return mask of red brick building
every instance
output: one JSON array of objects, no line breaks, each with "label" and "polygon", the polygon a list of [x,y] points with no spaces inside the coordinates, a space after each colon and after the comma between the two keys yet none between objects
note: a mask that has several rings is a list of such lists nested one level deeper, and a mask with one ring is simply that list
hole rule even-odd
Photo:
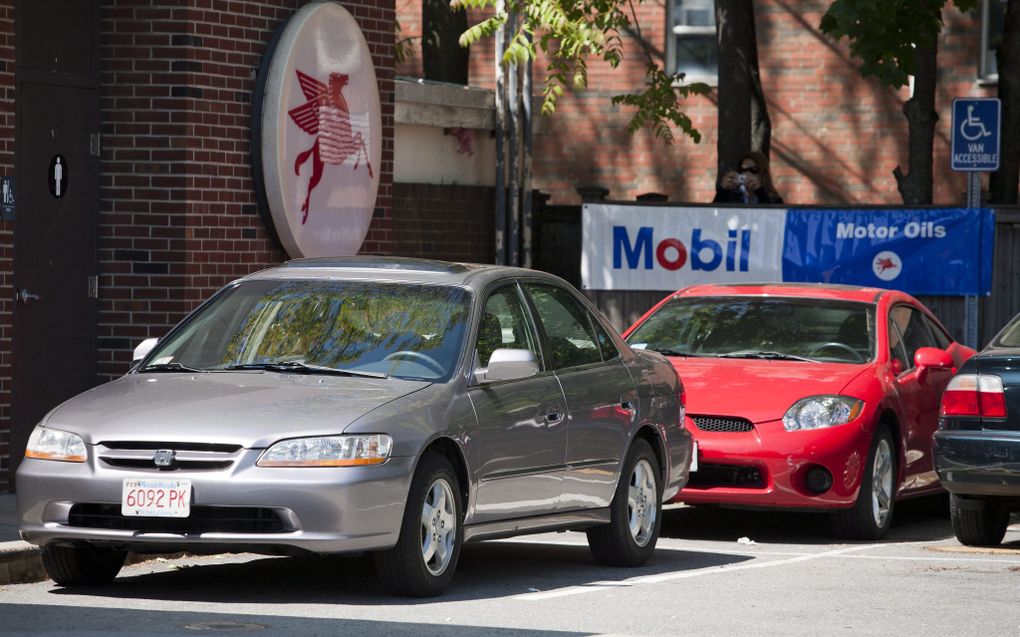
[{"label": "red brick building", "polygon": [[[284,260],[259,214],[251,173],[251,109],[257,69],[271,36],[305,1],[301,0],[5,0],[0,5],[0,164],[4,177],[14,177],[17,207],[0,222],[0,493],[7,488],[31,426],[51,407],[72,394],[126,372],[133,347],[145,337],[162,335],[201,300],[230,280]],[[393,5],[372,0],[343,0],[343,4],[357,20],[372,54],[382,103],[383,147],[380,184],[374,217],[363,251],[390,251],[393,169]],[[57,154],[66,160],[66,198],[46,194],[46,169]]]},{"label": "red brick building", "polygon": [[[778,189],[789,204],[900,204],[893,171],[898,164],[906,167],[907,125],[901,108],[910,95],[909,86],[897,91],[860,77],[845,40],[837,43],[820,32],[819,24],[829,0],[759,0],[755,5],[762,82],[772,122],[772,169]],[[599,185],[609,189],[609,198],[627,200],[649,191],[668,194],[670,201],[710,202],[715,194],[717,132],[726,122],[718,122],[713,95],[687,99],[683,107],[703,136],[699,145],[677,134],[674,146],[662,146],[647,130],[631,137],[626,133],[627,109],[611,106],[610,96],[641,88],[645,63],[635,34],[625,35],[626,59],[616,70],[592,63],[588,91],[564,96],[556,112],[535,138],[534,187],[552,196],[551,204],[578,203],[577,185]],[[966,187],[965,177],[950,171],[948,155],[951,99],[963,96],[995,96],[993,57],[981,52],[988,46],[982,32],[988,22],[1001,25],[1002,0],[981,0],[979,8],[965,15],[950,7],[943,13],[946,27],[939,42],[939,122],[935,147],[935,204],[961,204]],[[715,83],[713,0],[670,0],[635,5],[641,34],[660,63],[689,72],[690,78]],[[472,47],[470,84],[492,86],[493,53],[491,40]],[[397,1],[397,17],[403,38],[420,35],[420,3]],[[398,75],[420,75],[421,59],[414,56],[396,69]],[[543,65],[536,63],[535,82],[540,89]]]}]

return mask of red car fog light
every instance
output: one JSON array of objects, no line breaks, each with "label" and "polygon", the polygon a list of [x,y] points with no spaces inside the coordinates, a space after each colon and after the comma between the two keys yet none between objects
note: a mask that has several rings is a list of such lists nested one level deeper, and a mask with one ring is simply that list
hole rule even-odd
[{"label": "red car fog light", "polygon": [[1006,418],[1006,407],[1003,383],[1000,377],[991,375],[963,374],[955,377],[951,380],[942,396],[940,412],[942,416],[966,416],[986,418]]},{"label": "red car fog light", "polygon": [[817,466],[810,469],[806,474],[805,481],[808,488],[816,494],[820,494],[826,492],[832,487],[833,481],[832,474],[823,467]]}]

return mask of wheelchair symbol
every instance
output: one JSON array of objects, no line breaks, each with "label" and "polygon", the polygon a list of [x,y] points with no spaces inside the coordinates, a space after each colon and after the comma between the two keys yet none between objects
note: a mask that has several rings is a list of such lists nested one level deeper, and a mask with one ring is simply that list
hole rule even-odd
[{"label": "wheelchair symbol", "polygon": [[967,105],[967,118],[961,122],[960,131],[963,138],[969,141],[974,141],[984,137],[989,137],[992,133],[986,129],[983,121],[973,115],[974,104]]}]

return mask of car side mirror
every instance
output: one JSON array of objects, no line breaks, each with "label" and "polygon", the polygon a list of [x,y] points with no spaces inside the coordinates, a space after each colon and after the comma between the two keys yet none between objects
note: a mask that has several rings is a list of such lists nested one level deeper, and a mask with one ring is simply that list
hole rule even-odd
[{"label": "car side mirror", "polygon": [[933,347],[921,347],[915,353],[914,361],[918,371],[918,381],[923,382],[929,370],[936,369],[951,371],[955,364],[949,353],[944,350]]},{"label": "car side mirror", "polygon": [[144,358],[154,349],[158,342],[158,338],[149,338],[142,341],[134,350],[132,360],[132,364],[136,363]]},{"label": "car side mirror", "polygon": [[479,369],[476,375],[482,382],[487,382],[518,379],[530,377],[538,373],[539,367],[534,353],[526,349],[498,348],[492,354],[487,368]]}]

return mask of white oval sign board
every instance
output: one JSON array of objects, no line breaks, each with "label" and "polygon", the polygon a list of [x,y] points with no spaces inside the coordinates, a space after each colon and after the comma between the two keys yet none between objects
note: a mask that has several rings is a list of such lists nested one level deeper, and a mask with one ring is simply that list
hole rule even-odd
[{"label": "white oval sign board", "polygon": [[380,100],[371,54],[357,22],[345,8],[334,2],[314,2],[301,8],[283,29],[268,69],[262,115],[262,164],[267,202],[280,242],[291,257],[354,255],[360,249],[373,215],[379,183],[382,143]]}]

